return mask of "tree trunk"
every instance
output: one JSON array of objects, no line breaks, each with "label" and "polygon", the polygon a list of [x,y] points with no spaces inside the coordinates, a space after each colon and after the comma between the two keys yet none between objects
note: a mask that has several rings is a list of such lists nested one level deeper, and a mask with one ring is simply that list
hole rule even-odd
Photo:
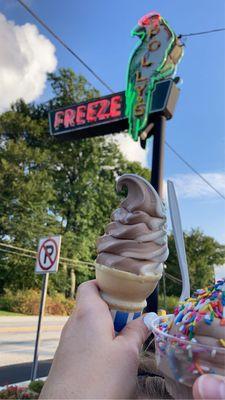
[{"label": "tree trunk", "polygon": [[73,298],[75,297],[76,279],[76,277],[75,272],[73,268],[71,268],[70,272],[71,284],[70,293],[70,297]]}]

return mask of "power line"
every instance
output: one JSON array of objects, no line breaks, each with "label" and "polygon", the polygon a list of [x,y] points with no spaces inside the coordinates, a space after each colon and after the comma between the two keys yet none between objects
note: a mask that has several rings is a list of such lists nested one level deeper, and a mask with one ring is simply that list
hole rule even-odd
[{"label": "power line", "polygon": [[23,0],[17,0],[27,11],[28,12],[51,34],[56,40],[74,56],[90,73],[106,88],[109,92],[114,93],[113,89],[106,83],[104,81],[86,62],[82,60],[80,56],[76,53],[58,36],[34,11],[30,10],[32,9],[26,4],[25,4]]},{"label": "power line", "polygon": [[182,284],[182,280],[179,279],[172,275],[168,273],[165,273],[165,276],[169,279],[181,285]]},{"label": "power line", "polygon": [[[36,255],[37,253],[37,252],[33,250],[26,249],[21,247],[10,245],[12,244],[8,244],[1,242],[0,241],[0,246],[6,247],[14,249],[23,251],[24,252],[34,253],[32,254]],[[78,260],[72,260],[68,258],[64,257],[60,257],[61,260],[64,261],[74,262],[74,263],[78,262],[80,263],[93,265],[94,264],[89,262]]]},{"label": "power line", "polygon": [[6,253],[13,254],[17,256],[31,258],[31,259],[35,259],[37,258],[31,255],[25,254],[24,254],[13,251],[8,250],[0,248],[0,252]]},{"label": "power line", "polygon": [[[30,258],[34,260],[36,259],[36,256],[33,256],[28,254],[20,253],[18,252],[0,248],[0,252],[7,253],[17,256]],[[165,273],[165,276],[169,279],[181,285],[182,284],[182,280],[168,273]],[[10,247],[14,249],[23,249],[24,252],[30,252],[35,253],[34,251],[25,249],[19,247],[8,245],[4,245],[1,243],[0,242],[0,246],[3,246]],[[77,264],[85,264],[91,266],[90,269],[93,268],[94,268],[94,263],[84,262],[86,261],[77,260],[76,265],[77,267]],[[72,264],[76,263],[72,260],[66,259]],[[59,261],[62,262],[63,258],[62,260],[61,256]]]},{"label": "power line", "polygon": [[217,28],[219,29],[214,29],[200,32],[196,32],[187,34],[182,34],[178,35],[178,38],[187,37],[201,35],[209,34],[217,32],[225,31],[225,28]]},{"label": "power line", "polygon": [[[114,92],[93,70],[59,37],[40,17],[25,4],[23,0],[17,0],[46,30],[67,49],[70,53],[82,63],[95,77],[97,79],[112,93],[114,93]],[[206,179],[189,163],[181,156],[179,154],[173,147],[166,142],[167,146],[175,153],[180,160],[181,160],[195,173],[209,186],[222,198],[225,200],[225,196],[219,191]],[[214,29],[206,31],[192,33],[186,34],[180,34],[179,37],[185,37],[197,35],[202,35],[216,32],[225,31],[225,28],[217,28],[219,29]]]},{"label": "power line", "polygon": [[192,168],[191,164],[186,161],[167,141],[165,141],[166,144],[170,149],[181,161],[185,163],[186,167],[187,166],[196,174],[212,189],[224,200],[225,200],[225,196],[217,189],[205,178],[193,167]]},{"label": "power line", "polygon": [[[0,248],[0,251],[5,252],[9,252],[7,253],[18,255],[29,258],[36,259],[37,252],[35,251],[19,247],[8,244],[2,243],[1,241],[0,246],[4,248]],[[64,257],[60,257],[59,261],[63,263],[64,262],[77,266],[78,264],[82,265],[86,265],[91,268],[95,267],[94,266],[94,263],[78,260],[74,260],[67,258]],[[17,250],[18,251],[14,251],[6,250],[8,248],[9,248],[13,250]],[[25,253],[31,253],[35,255],[27,254]],[[6,248],[5,250],[4,247]]]},{"label": "power line", "polygon": [[[17,0],[26,10],[28,12],[53,36],[56,40],[74,56],[91,74],[106,88],[109,92],[114,93],[113,89],[84,61],[83,61],[81,57],[70,48],[48,25],[22,0]],[[225,28],[217,28],[219,29],[214,29],[206,31],[190,33],[188,34],[181,34],[177,36],[180,38],[208,34],[218,32],[225,31]]]}]

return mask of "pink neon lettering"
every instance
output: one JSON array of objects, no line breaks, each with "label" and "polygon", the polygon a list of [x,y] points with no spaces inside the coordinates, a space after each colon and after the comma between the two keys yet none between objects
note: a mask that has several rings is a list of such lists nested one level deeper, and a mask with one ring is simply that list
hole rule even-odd
[{"label": "pink neon lettering", "polygon": [[96,101],[96,102],[89,103],[87,107],[87,122],[95,122],[97,119],[97,111],[96,107],[98,106],[99,102],[100,101]]},{"label": "pink neon lettering", "polygon": [[58,111],[55,113],[54,120],[54,128],[57,129],[58,129],[61,124],[63,124],[64,120],[63,122],[64,118],[64,111]]},{"label": "pink neon lettering", "polygon": [[115,96],[111,99],[110,116],[113,117],[120,117],[121,115],[121,103],[122,99],[121,96]]},{"label": "pink neon lettering", "polygon": [[110,105],[110,101],[107,99],[101,99],[103,100],[99,101],[100,108],[98,112],[97,116],[99,120],[104,120],[108,118],[110,116],[108,112],[107,114],[107,110],[108,110]]},{"label": "pink neon lettering", "polygon": [[86,106],[84,105],[82,105],[77,108],[76,122],[78,125],[85,124],[86,120],[85,119],[86,115],[85,114],[86,110]]},{"label": "pink neon lettering", "polygon": [[75,111],[72,109],[68,109],[65,111],[64,122],[64,127],[67,128],[72,126],[72,128],[75,124]]}]

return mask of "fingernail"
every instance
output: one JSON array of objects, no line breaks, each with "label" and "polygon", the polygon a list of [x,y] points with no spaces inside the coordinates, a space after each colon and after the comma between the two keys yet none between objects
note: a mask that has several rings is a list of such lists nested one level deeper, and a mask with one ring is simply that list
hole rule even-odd
[{"label": "fingernail", "polygon": [[200,399],[224,399],[225,397],[225,380],[222,376],[207,374],[208,375],[203,375],[199,378],[198,379],[198,389],[200,397]]},{"label": "fingernail", "polygon": [[152,312],[145,314],[143,318],[143,321],[146,326],[149,330],[152,330],[152,324],[155,319],[158,318],[157,314],[153,312]]}]

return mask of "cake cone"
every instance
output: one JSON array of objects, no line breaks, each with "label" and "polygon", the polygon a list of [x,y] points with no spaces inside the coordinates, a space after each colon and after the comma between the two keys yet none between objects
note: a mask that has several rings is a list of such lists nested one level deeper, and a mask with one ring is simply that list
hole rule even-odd
[{"label": "cake cone", "polygon": [[102,297],[107,303],[110,309],[115,310],[129,312],[140,312],[146,307],[146,299],[154,290],[157,285],[159,280],[161,277],[161,273],[157,274],[139,275],[98,264],[97,263],[95,268],[96,272],[96,278]]},{"label": "cake cone", "polygon": [[112,213],[111,222],[106,226],[105,234],[98,239],[97,243],[96,278],[102,297],[108,304],[112,314],[114,323],[115,331],[119,332],[129,321],[138,317],[146,305],[146,299],[155,289],[162,274],[163,264],[168,255],[167,237],[165,225],[166,221],[165,209],[162,202],[154,188],[145,179],[133,174],[124,174],[117,179],[117,191],[120,192],[124,186],[127,190],[127,197],[121,202],[119,207]]}]

